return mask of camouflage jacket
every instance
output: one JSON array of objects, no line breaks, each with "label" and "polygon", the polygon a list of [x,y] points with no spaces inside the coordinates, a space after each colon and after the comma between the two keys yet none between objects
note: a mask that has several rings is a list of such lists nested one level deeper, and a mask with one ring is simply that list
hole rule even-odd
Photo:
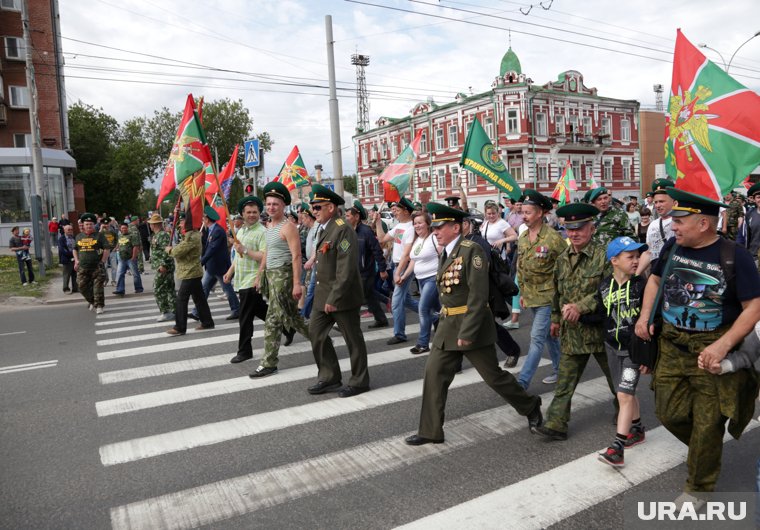
[{"label": "camouflage jacket", "polygon": [[567,245],[555,230],[545,223],[541,228],[535,242],[530,242],[529,230],[525,230],[519,238],[518,243],[517,277],[521,295],[527,307],[538,307],[551,305],[554,292],[554,286],[553,277],[557,259],[561,253],[566,250]]},{"label": "camouflage jacket", "polygon": [[551,319],[553,324],[560,323],[560,341],[563,354],[586,354],[603,351],[604,332],[602,327],[577,323],[571,323],[562,319],[561,309],[565,304],[576,303],[582,315],[596,311],[596,293],[602,278],[612,274],[611,264],[606,260],[606,248],[592,241],[577,253],[571,246],[558,257],[554,275],[554,294]]},{"label": "camouflage jacket", "polygon": [[739,218],[745,216],[743,207],[741,203],[738,199],[734,199],[729,203],[729,207],[727,210],[727,224],[731,226],[737,226]]},{"label": "camouflage jacket", "polygon": [[605,249],[610,242],[615,238],[621,236],[627,236],[635,238],[635,234],[627,216],[625,212],[612,206],[607,212],[599,215],[596,221],[596,231],[593,237],[593,241],[599,244]]},{"label": "camouflage jacket", "polygon": [[174,271],[174,260],[165,252],[165,247],[170,245],[170,234],[163,230],[151,235],[151,247],[150,260],[153,270],[158,270],[158,268],[162,266],[171,271]]},{"label": "camouflage jacket", "polygon": [[201,237],[200,232],[193,230],[188,231],[184,234],[180,243],[172,248],[171,256],[176,260],[176,275],[178,279],[183,280],[203,277],[203,269],[200,262],[202,247]]}]

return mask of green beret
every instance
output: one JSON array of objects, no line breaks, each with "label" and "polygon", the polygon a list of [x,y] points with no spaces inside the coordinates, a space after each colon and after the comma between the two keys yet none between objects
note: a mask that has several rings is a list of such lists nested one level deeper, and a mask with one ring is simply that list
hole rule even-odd
[{"label": "green beret", "polygon": [[755,195],[756,193],[760,193],[760,181],[749,188],[747,195],[749,197]]},{"label": "green beret", "polygon": [[544,210],[552,210],[552,205],[550,199],[533,189],[526,189],[520,198],[520,202],[524,205],[533,205],[538,207]]},{"label": "green beret", "polygon": [[421,211],[423,207],[421,202],[417,201],[416,200],[413,204],[415,210]]},{"label": "green beret", "polygon": [[375,204],[372,209],[373,211],[377,212],[379,209],[377,205]]},{"label": "green beret", "polygon": [[668,215],[674,217],[682,217],[694,214],[698,214],[714,216],[718,216],[721,207],[728,208],[728,205],[702,196],[674,188],[667,188],[666,193],[677,202]]},{"label": "green beret", "polygon": [[401,207],[405,209],[410,213],[414,212],[415,208],[413,204],[410,200],[405,197],[403,197],[398,201],[397,206]]},{"label": "green beret", "polygon": [[353,205],[353,206],[358,212],[361,220],[365,220],[369,217],[366,210],[363,206],[359,200],[354,200]]},{"label": "green beret", "polygon": [[590,201],[590,196],[593,190],[592,191],[591,189],[586,191],[582,199],[582,202],[587,203],[591,202]]},{"label": "green beret", "polygon": [[431,216],[433,228],[441,226],[447,222],[462,222],[469,214],[460,209],[433,202],[429,202],[427,205],[427,211]]},{"label": "green beret", "polygon": [[602,187],[601,187],[590,190],[589,197],[589,203],[592,203],[603,194],[609,194],[609,192],[606,188]]},{"label": "green beret", "polygon": [[264,188],[264,193],[265,197],[275,197],[283,200],[286,205],[291,205],[291,197],[290,192],[286,186],[279,182],[268,182]]},{"label": "green beret", "polygon": [[244,209],[246,205],[250,204],[254,204],[258,206],[259,213],[263,212],[264,207],[263,203],[259,197],[255,196],[244,196],[238,203],[237,208],[238,212],[242,214]]},{"label": "green beret", "polygon": [[654,193],[650,191],[646,193],[646,197],[653,197],[654,195]]},{"label": "green beret", "polygon": [[313,204],[321,202],[331,202],[337,205],[341,205],[345,204],[345,200],[340,196],[328,188],[320,184],[314,184],[312,187],[313,196],[310,202]]},{"label": "green beret", "polygon": [[139,216],[133,215],[130,220],[132,222],[139,221]]},{"label": "green beret", "polygon": [[211,220],[215,222],[219,220],[220,218],[219,214],[218,214],[214,208],[209,205],[204,206],[204,215],[208,217]]},{"label": "green beret", "polygon": [[310,207],[308,203],[302,201],[299,206],[301,211],[311,212],[309,211],[311,211]]},{"label": "green beret", "polygon": [[85,222],[89,221],[95,223],[97,223],[97,218],[95,214],[87,212],[85,212],[80,216],[79,220],[83,222]]},{"label": "green beret", "polygon": [[595,217],[600,213],[596,207],[590,204],[582,203],[574,203],[572,204],[568,204],[557,209],[556,214],[559,217],[564,218],[565,222],[565,227],[568,229],[577,229],[589,222],[594,221]]},{"label": "green beret", "polygon": [[652,184],[652,194],[654,195],[658,193],[666,193],[668,188],[674,188],[675,184],[672,180],[665,178],[655,179]]}]

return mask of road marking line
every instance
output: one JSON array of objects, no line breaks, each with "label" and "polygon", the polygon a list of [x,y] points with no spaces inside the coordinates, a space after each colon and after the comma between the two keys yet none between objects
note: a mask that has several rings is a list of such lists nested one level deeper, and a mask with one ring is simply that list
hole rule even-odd
[{"label": "road marking line", "polygon": [[[110,512],[113,530],[137,528],[175,529],[192,528],[208,525],[302,498],[306,496],[377,476],[430,459],[435,458],[525,429],[527,421],[507,404],[446,422],[446,443],[440,445],[410,446],[403,442],[404,437],[413,433],[403,433],[325,455],[195,487],[112,508]],[[578,385],[573,405],[573,412],[611,400],[604,376]],[[545,403],[553,397],[551,392],[541,396]],[[503,496],[497,504],[505,504]]]},{"label": "road marking line", "polygon": [[[224,354],[158,364],[106,372],[99,374],[100,384],[109,384],[135,380],[215,367],[228,365],[230,358],[236,354],[234,352]],[[279,356],[306,352],[312,349],[310,343],[304,341],[295,343],[289,347],[280,346]],[[364,337],[367,342],[387,337],[387,330],[381,329],[364,333]],[[341,337],[333,337],[333,344],[335,348],[345,346],[345,340]],[[419,331],[419,324],[411,324],[406,326],[408,334]],[[259,332],[259,336],[254,333],[254,337],[262,337],[264,332]]]},{"label": "road marking line", "polygon": [[[149,317],[149,319],[155,321],[147,324],[142,324],[123,327],[119,327],[104,329],[99,329],[95,331],[96,335],[110,334],[122,332],[134,331],[159,327],[173,326],[174,320],[170,320],[161,322],[156,322],[154,317]],[[212,316],[217,316],[227,314],[229,314],[229,310],[221,307],[212,309],[211,312]],[[113,322],[109,322],[108,324],[113,324]]]},{"label": "road marking line", "polygon": [[[100,454],[103,465],[110,466],[223,442],[312,422],[345,414],[367,410],[398,402],[421,398],[423,379],[418,379],[410,382],[383,387],[349,399],[340,399],[322,400],[298,406],[211,423],[164,433],[100,446]],[[468,386],[483,381],[473,367],[457,375],[452,383],[451,388]]]},{"label": "road marking line", "polygon": [[11,335],[24,334],[28,332],[26,331],[13,331],[15,332],[10,332],[0,333],[0,336],[7,336]]},{"label": "road marking line", "polygon": [[[688,448],[661,426],[647,433],[645,445],[626,452],[626,468],[615,469],[597,461],[598,452],[594,452],[563,465],[400,527],[406,530],[437,528],[469,528],[490,529],[513,528],[546,528],[599,503],[624,492],[685,462]],[[754,420],[745,429],[745,433],[759,426]],[[731,439],[727,432],[723,443]]]},{"label": "road marking line", "polygon": [[[159,315],[157,306],[154,304],[145,305],[149,309],[141,309],[117,312],[108,312],[96,316],[96,322],[116,318],[133,316],[134,315],[141,315],[152,314],[157,316]],[[209,307],[224,306],[230,307],[227,301],[215,301],[213,302],[209,302]],[[125,308],[117,308],[117,310],[123,309]],[[106,309],[111,308],[108,305]]]},{"label": "road marking line", "polygon": [[[247,376],[231,378],[141,394],[97,402],[96,410],[99,417],[125,413],[168,405],[180,403],[271,386],[315,378],[318,371],[315,365],[307,365],[284,370],[273,376],[256,380]],[[375,366],[412,359],[412,355],[407,347],[368,355],[368,366]],[[339,360],[341,372],[350,372],[350,359],[345,358]]]},{"label": "road marking line", "polygon": [[[108,346],[136,342],[174,338],[169,336],[166,332],[161,332],[157,333],[153,333],[114,338],[112,339],[104,339],[96,341],[96,346]],[[191,335],[199,333],[205,333],[222,330],[235,329],[239,329],[239,325],[238,322],[227,324],[220,324],[211,329],[205,330],[197,330],[191,327],[187,329],[186,334]],[[170,322],[168,326],[172,326]]]},{"label": "road marking line", "polygon": [[59,360],[51,360],[42,362],[17,365],[12,366],[0,367],[0,374],[4,374],[17,372],[57,366]]}]

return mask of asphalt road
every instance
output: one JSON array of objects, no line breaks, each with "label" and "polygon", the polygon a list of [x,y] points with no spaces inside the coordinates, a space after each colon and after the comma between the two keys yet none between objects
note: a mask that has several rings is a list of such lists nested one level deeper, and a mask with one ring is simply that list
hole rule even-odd
[{"label": "asphalt road", "polygon": [[[409,318],[410,343],[387,347],[390,330],[369,331],[363,321],[370,357],[371,393],[343,400],[332,394],[311,397],[305,390],[317,378],[311,351],[302,337],[281,351],[280,374],[256,382],[245,376],[257,366],[254,360],[235,366],[227,362],[236,351],[237,326],[222,319],[230,311],[224,301],[211,297],[217,329],[173,339],[161,333],[170,326],[154,324],[158,313],[149,292],[120,299],[108,296],[106,314],[96,317],[77,296],[64,297],[58,304],[0,307],[0,528],[27,528],[386,528],[409,524],[417,528],[622,528],[624,503],[635,494],[662,491],[662,500],[673,500],[685,478],[685,449],[658,425],[646,377],[640,387],[643,420],[648,429],[648,442],[626,452],[627,468],[617,471],[594,460],[613,435],[611,398],[592,360],[576,395],[569,441],[547,443],[528,433],[527,424],[479,379],[466,361],[449,394],[445,444],[411,448],[402,439],[417,430],[425,357],[407,353],[417,335],[416,318]],[[760,432],[755,421],[740,441],[726,441],[719,491],[754,491]],[[545,411],[554,387],[540,383],[551,370],[547,364],[538,370],[530,391],[543,394]],[[524,314],[521,329],[513,334],[526,352],[529,339],[529,317]],[[260,352],[263,325],[256,321],[254,343]],[[348,361],[341,340],[338,355]]]}]

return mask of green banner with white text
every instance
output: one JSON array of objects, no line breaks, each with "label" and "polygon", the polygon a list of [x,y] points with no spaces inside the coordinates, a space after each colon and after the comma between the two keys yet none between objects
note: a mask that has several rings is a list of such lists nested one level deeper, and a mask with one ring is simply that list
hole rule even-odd
[{"label": "green banner with white text", "polygon": [[479,175],[518,202],[522,193],[519,187],[507,169],[498,152],[491,142],[477,117],[472,123],[463,150],[460,166]]}]

